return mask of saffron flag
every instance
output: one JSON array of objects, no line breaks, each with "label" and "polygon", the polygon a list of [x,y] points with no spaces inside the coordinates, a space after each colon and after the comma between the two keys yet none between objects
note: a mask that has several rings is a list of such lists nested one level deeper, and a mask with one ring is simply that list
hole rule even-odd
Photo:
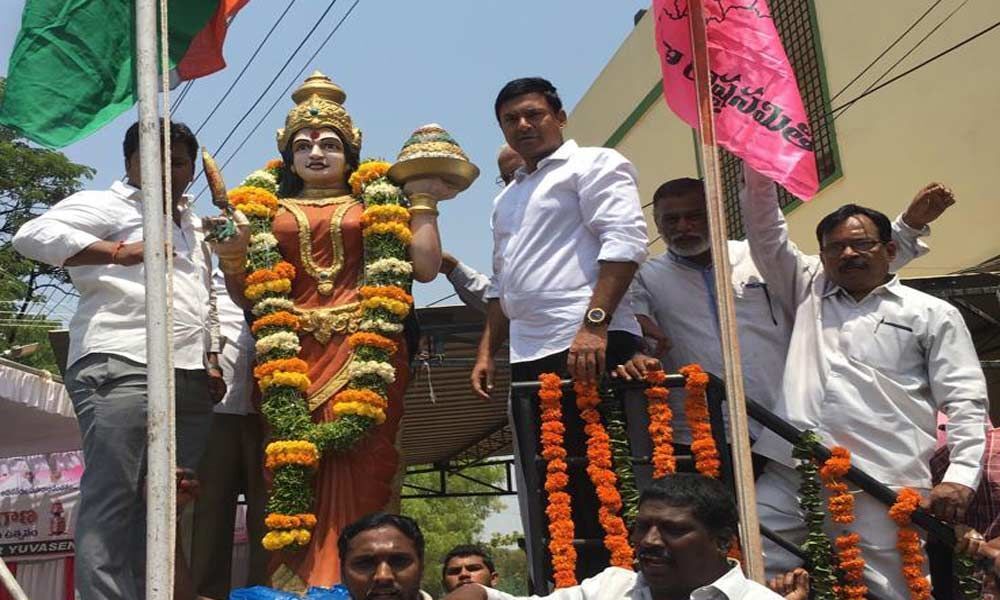
[{"label": "saffron flag", "polygon": [[[22,15],[21,27],[10,58],[5,93],[0,103],[0,123],[41,145],[59,148],[82,139],[133,106],[138,97],[134,64],[135,8],[132,0],[27,0]],[[249,0],[170,0],[168,9],[169,51],[172,81],[176,83],[210,74],[225,67],[222,52],[227,22]]]},{"label": "saffron flag", "polygon": [[[819,186],[811,131],[796,80],[778,35],[766,0],[703,0],[711,76],[712,101],[717,142],[757,171],[779,183],[797,197],[807,201],[816,194]],[[696,129],[699,123],[689,22],[690,18],[688,0],[653,0],[656,44],[662,70],[664,96],[671,109],[684,121]]]}]

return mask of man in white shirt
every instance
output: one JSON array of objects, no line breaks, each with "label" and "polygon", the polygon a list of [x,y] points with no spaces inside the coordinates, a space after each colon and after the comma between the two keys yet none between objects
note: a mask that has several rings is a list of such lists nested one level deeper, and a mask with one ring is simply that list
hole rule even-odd
[{"label": "man in white shirt", "polygon": [[[823,219],[817,228],[821,257],[803,255],[791,241],[772,181],[747,170],[747,191],[741,198],[751,253],[775,297],[794,311],[794,322],[784,374],[783,391],[774,412],[800,429],[816,431],[827,446],[841,445],[851,451],[853,464],[893,489],[909,486],[929,496],[931,512],[948,521],[960,519],[980,479],[987,413],[985,380],[970,335],[958,310],[941,300],[902,285],[888,267],[897,254],[889,220],[879,212],[849,203]],[[860,491],[855,494],[855,522],[847,528],[860,534],[862,554],[867,564],[866,582],[871,591],[885,598],[909,598],[895,541],[897,528],[887,515],[887,507]],[[753,448],[772,460],[756,485],[760,522],[797,543],[804,540],[805,529],[797,498],[798,480],[788,444],[766,429]],[[931,488],[930,458],[935,450],[937,411],[949,415],[947,436],[951,463],[941,484]],[[786,571],[798,560],[765,539],[769,574]],[[828,522],[831,534],[842,530]]]},{"label": "man in white shirt", "polygon": [[[708,372],[722,376],[724,371],[716,306],[714,277],[703,181],[682,177],[662,184],[653,195],[654,219],[659,233],[668,246],[667,252],[643,262],[632,284],[629,295],[645,337],[655,340],[657,346],[650,351],[654,357],[662,357],[664,368],[673,373],[686,364],[698,363]],[[746,395],[770,409],[776,405],[781,389],[782,371],[792,330],[793,311],[772,294],[752,258],[749,245],[745,240],[728,240],[728,247]],[[893,222],[892,233],[899,251],[892,266],[895,271],[928,250],[919,239],[930,231],[926,226],[955,201],[939,185],[931,184],[920,190],[905,211]],[[690,445],[691,437],[683,412],[685,395],[682,388],[671,392],[669,399],[674,412],[674,439],[677,444]],[[627,379],[645,374],[642,361],[635,360],[619,373]],[[761,427],[751,420],[751,437],[756,438]]]},{"label": "man in white shirt", "polygon": [[[567,117],[554,86],[543,78],[523,78],[508,82],[496,97],[495,113],[508,145],[524,159],[525,165],[515,171],[514,178],[495,199],[493,215],[493,275],[486,295],[488,302],[486,322],[471,380],[475,391],[487,400],[493,385],[494,356],[509,336],[511,379],[517,381],[534,380],[543,372],[553,372],[582,381],[595,381],[604,373],[605,363],[617,365],[632,357],[637,348],[640,330],[629,303],[621,301],[638,266],[646,256],[646,228],[639,201],[634,167],[614,149],[581,147],[561,135]],[[578,529],[582,537],[599,537],[602,531],[596,516],[596,494],[582,469],[572,474],[569,489],[581,510]],[[564,394],[567,451],[572,455],[583,456],[585,439],[572,393]],[[595,573],[603,565],[600,557],[586,556],[580,560],[582,573]],[[529,422],[530,415],[520,416],[515,403],[513,423]],[[523,468],[535,468],[533,457],[521,456]],[[535,435],[523,430],[517,435]]]},{"label": "man in white shirt", "polygon": [[[490,284],[490,278],[465,264],[449,253],[443,251],[440,273],[445,275],[464,304],[481,312],[486,312],[487,303],[486,294]],[[497,162],[498,172],[497,183],[501,188],[505,187],[514,179],[514,175],[517,170],[525,165],[523,158],[505,143],[501,147],[498,153]]]},{"label": "man in white shirt", "polygon": [[226,395],[214,408],[214,414],[206,448],[198,469],[200,489],[194,508],[192,528],[191,572],[194,584],[200,596],[222,600],[230,596],[235,514],[239,495],[244,495],[246,507],[245,517],[248,553],[247,586],[266,584],[268,555],[261,544],[264,533],[266,490],[263,477],[264,433],[261,420],[253,404],[254,382],[255,341],[243,310],[234,303],[227,293],[223,272],[215,269],[212,282],[216,311],[218,315],[221,341],[220,364],[226,384]]},{"label": "man in white shirt", "polygon": [[[611,566],[576,586],[559,589],[544,598],[551,600],[778,600],[781,596],[746,578],[739,565],[727,559],[728,550],[737,530],[738,516],[730,491],[717,480],[696,474],[678,473],[656,481],[642,493],[637,517],[629,538],[636,552],[638,572]],[[515,596],[478,584],[457,587],[445,600],[515,600]]]},{"label": "man in white shirt", "polygon": [[[12,240],[16,250],[28,258],[65,268],[81,296],[70,324],[70,343],[65,382],[80,424],[86,468],[81,483],[81,500],[76,528],[76,586],[82,600],[138,599],[144,597],[145,523],[144,485],[146,445],[146,324],[138,134],[138,123],[127,131],[123,145],[128,182],[115,182],[108,191],[82,191],[56,204],[44,214],[24,224]],[[203,449],[212,416],[211,379],[216,400],[225,392],[217,365],[206,371],[210,332],[210,261],[200,222],[183,192],[193,178],[198,146],[195,136],[184,124],[173,123],[170,129],[172,190],[174,362],[176,385],[177,466],[195,469]]]}]

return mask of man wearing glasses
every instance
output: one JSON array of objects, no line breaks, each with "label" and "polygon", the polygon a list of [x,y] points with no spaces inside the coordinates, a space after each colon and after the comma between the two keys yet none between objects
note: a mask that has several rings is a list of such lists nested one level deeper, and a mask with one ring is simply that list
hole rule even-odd
[{"label": "man wearing glasses", "polygon": [[[980,478],[987,414],[986,386],[971,336],[958,310],[946,302],[903,285],[888,267],[898,253],[889,219],[881,212],[848,203],[821,220],[816,231],[821,250],[819,258],[802,254],[790,240],[773,182],[748,170],[741,202],[750,250],[773,295],[793,310],[794,320],[785,367],[782,392],[774,412],[797,427],[818,433],[826,446],[843,446],[851,452],[852,464],[892,488],[911,487],[929,499],[932,513],[952,523],[961,519]],[[852,487],[856,518],[852,525],[827,524],[830,535],[849,530],[859,534],[869,590],[883,598],[909,598],[896,541],[898,532],[884,505]],[[792,469],[791,446],[765,429],[753,450],[772,459],[756,484],[760,522],[798,544],[805,540],[806,529],[798,502],[799,475]],[[936,447],[936,416],[939,411],[949,416],[948,437],[951,464],[941,483],[932,487],[929,460]],[[769,577],[797,567],[797,559],[768,541],[764,543]],[[943,208],[954,202],[950,189],[935,185],[930,190]]]}]

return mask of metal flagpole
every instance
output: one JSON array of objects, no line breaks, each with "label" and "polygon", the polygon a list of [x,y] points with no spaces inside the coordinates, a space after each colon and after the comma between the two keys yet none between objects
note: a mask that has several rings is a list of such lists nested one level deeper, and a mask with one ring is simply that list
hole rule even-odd
[{"label": "metal flagpole", "polygon": [[704,169],[707,210],[710,233],[717,306],[730,426],[730,435],[735,485],[739,510],[743,565],[749,577],[758,582],[764,582],[763,552],[760,538],[743,382],[743,377],[732,288],[731,264],[729,258],[723,196],[714,128],[709,59],[707,44],[706,22],[702,0],[689,0],[693,55],[700,127],[700,151]]},{"label": "metal flagpole", "polygon": [[160,123],[158,119],[157,14],[157,0],[135,0],[136,12],[136,70],[139,102],[140,161],[143,203],[143,223],[147,361],[148,443],[147,462],[147,534],[146,599],[151,600],[173,600],[173,587],[176,502],[174,428],[172,409],[172,365],[170,349],[172,324],[168,309],[165,233],[165,192],[163,182]]}]

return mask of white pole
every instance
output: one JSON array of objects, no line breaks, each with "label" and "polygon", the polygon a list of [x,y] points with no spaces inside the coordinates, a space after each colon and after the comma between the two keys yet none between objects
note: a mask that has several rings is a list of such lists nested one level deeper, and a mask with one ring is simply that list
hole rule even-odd
[{"label": "white pole", "polygon": [[1,557],[0,560],[0,581],[8,591],[13,600],[29,600],[27,596]]},{"label": "white pole", "polygon": [[730,441],[733,460],[733,472],[740,516],[740,537],[744,567],[749,577],[762,584],[764,580],[764,566],[757,511],[743,382],[743,377],[732,286],[731,265],[728,254],[728,242],[714,127],[706,26],[702,0],[689,0],[690,18],[700,125],[700,148],[705,178],[706,201],[710,233],[717,306],[726,389],[727,407],[730,420]]},{"label": "white pole", "polygon": [[174,400],[171,393],[173,372],[170,349],[172,325],[168,310],[168,297],[166,292],[165,207],[161,150],[160,124],[158,119],[157,4],[155,0],[136,0],[136,68],[139,103],[140,141],[140,160],[143,202],[143,228],[146,295],[147,377],[148,409],[147,534],[146,599],[151,600],[173,600],[173,587],[176,503],[174,429],[171,406]]}]

